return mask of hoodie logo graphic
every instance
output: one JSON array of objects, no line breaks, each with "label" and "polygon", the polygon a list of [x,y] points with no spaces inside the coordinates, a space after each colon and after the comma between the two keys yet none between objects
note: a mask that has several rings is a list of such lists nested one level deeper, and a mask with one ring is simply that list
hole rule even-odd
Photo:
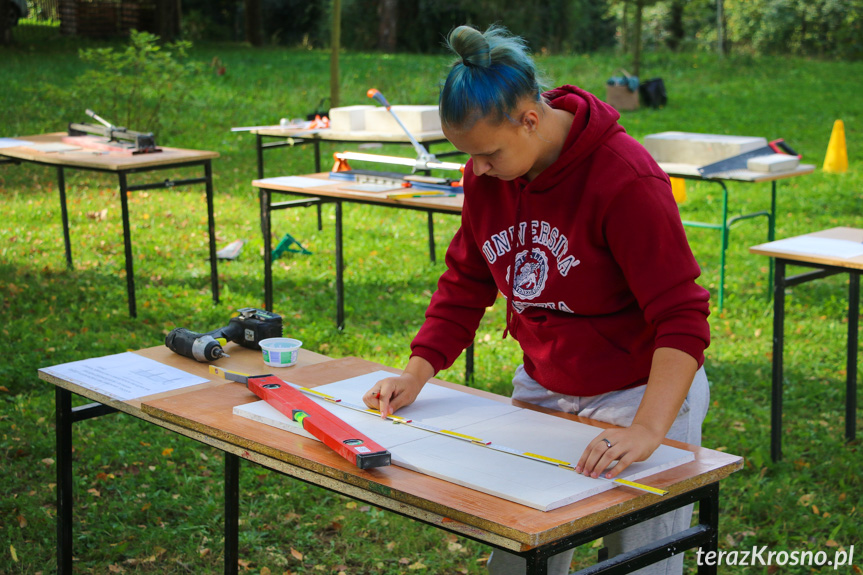
[{"label": "hoodie logo graphic", "polygon": [[543,292],[548,275],[548,258],[540,249],[534,247],[530,252],[526,251],[519,252],[516,256],[515,267],[516,272],[513,288],[513,293],[523,299],[531,300],[539,296]]}]

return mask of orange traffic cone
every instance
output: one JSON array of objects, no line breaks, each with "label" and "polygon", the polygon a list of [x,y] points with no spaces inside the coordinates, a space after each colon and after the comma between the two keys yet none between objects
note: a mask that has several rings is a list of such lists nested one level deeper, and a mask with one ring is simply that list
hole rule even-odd
[{"label": "orange traffic cone", "polygon": [[822,170],[831,173],[843,173],[847,171],[848,165],[847,151],[845,137],[844,124],[842,120],[836,120],[834,124],[829,142],[827,151]]}]

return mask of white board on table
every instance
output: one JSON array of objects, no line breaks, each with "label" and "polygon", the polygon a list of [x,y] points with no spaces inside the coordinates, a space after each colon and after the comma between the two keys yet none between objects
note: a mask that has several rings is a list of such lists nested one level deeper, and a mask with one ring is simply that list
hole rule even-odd
[{"label": "white board on table", "polygon": [[[390,451],[393,464],[544,511],[548,511],[616,487],[612,481],[589,478],[566,469],[489,449],[466,442],[399,424],[313,398],[316,402]],[[576,463],[585,447],[601,431],[596,427],[500,402],[438,385],[428,384],[413,404],[398,411],[399,416],[433,426],[473,436],[518,450]],[[662,444],[648,460],[631,465],[620,477],[634,481],[695,459],[691,452]],[[319,391],[356,405],[362,405],[362,395],[380,379],[392,376],[389,372],[380,371],[314,388]],[[234,414],[312,438],[310,434],[264,401],[234,407]]]}]

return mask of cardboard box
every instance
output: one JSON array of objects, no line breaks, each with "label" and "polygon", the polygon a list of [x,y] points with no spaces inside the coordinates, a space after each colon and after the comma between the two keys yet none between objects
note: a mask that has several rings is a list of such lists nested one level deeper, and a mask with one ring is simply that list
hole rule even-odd
[{"label": "cardboard box", "polygon": [[364,131],[366,124],[366,111],[375,109],[377,106],[369,105],[356,105],[350,106],[331,108],[329,111],[330,129],[335,132],[345,132]]},{"label": "cardboard box", "polygon": [[627,86],[619,85],[606,85],[606,102],[619,111],[633,111],[639,109],[639,95],[638,91],[630,91]]},{"label": "cardboard box", "polygon": [[757,137],[693,133],[670,131],[645,136],[643,144],[657,162],[680,163],[702,166],[732,157],[768,145],[765,138]]},{"label": "cardboard box", "polygon": [[[390,107],[413,136],[425,132],[441,131],[441,124],[437,105],[395,105]],[[376,107],[366,112],[365,130],[370,132],[391,134],[403,134],[404,132],[388,110],[382,107]]]}]

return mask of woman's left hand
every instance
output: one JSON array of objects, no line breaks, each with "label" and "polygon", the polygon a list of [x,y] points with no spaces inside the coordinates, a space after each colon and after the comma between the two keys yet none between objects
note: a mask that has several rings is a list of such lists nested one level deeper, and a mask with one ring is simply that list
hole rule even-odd
[{"label": "woman's left hand", "polygon": [[585,475],[596,478],[616,460],[619,462],[604,476],[609,479],[613,479],[626,469],[632,463],[645,460],[657,449],[663,438],[657,437],[655,432],[640,424],[634,424],[627,428],[609,428],[598,435],[587,447],[577,463],[576,471]]}]

